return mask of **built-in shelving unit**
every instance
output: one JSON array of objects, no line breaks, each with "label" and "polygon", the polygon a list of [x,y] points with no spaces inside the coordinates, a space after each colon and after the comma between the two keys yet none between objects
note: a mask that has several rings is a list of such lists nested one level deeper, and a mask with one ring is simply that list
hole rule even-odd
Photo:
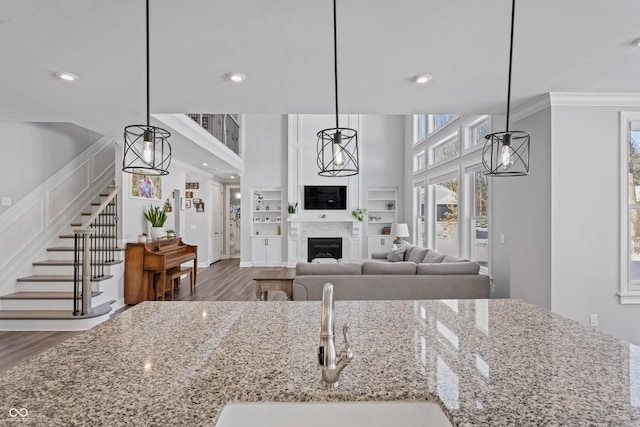
[{"label": "built-in shelving unit", "polygon": [[259,187],[252,189],[251,233],[252,257],[251,261],[253,265],[279,265],[282,261],[282,238],[281,240],[283,211],[282,192],[281,188],[273,188]]},{"label": "built-in shelving unit", "polygon": [[396,187],[370,187],[367,191],[367,207],[368,211],[367,222],[367,230],[368,256],[371,257],[371,252],[383,252],[387,251],[391,248],[394,238],[386,231],[391,229],[391,224],[397,222],[397,197],[398,191]]}]

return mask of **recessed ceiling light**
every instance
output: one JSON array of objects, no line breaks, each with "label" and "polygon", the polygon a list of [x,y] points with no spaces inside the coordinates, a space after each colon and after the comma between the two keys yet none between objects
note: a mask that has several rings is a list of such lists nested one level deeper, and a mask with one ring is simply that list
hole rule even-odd
[{"label": "recessed ceiling light", "polygon": [[67,72],[55,72],[56,76],[63,80],[68,81],[75,81],[79,79],[79,76],[73,73]]},{"label": "recessed ceiling light", "polygon": [[422,74],[420,75],[416,75],[413,79],[414,82],[420,84],[424,84],[432,80],[433,76],[429,74]]},{"label": "recessed ceiling light", "polygon": [[226,77],[233,82],[237,83],[242,82],[248,78],[245,74],[237,72],[227,73]]},{"label": "recessed ceiling light", "polygon": [[202,166],[208,166],[208,163],[204,162],[203,161]]},{"label": "recessed ceiling light", "polygon": [[640,47],[640,38],[637,39],[632,42],[633,46],[634,45],[638,47]]}]

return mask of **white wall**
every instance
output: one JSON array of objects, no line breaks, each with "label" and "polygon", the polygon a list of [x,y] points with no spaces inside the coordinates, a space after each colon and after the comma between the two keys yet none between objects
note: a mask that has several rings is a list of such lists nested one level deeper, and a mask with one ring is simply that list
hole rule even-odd
[{"label": "white wall", "polygon": [[[36,123],[2,122],[0,126],[0,138],[3,142],[2,147],[2,168],[0,168],[0,197],[12,197],[12,204],[16,203],[93,144],[100,139],[102,135],[69,123]],[[10,207],[0,206],[0,215]],[[24,172],[28,167],[28,173]]]},{"label": "white wall", "polygon": [[552,157],[553,194],[552,233],[552,310],[587,326],[590,314],[599,314],[599,330],[640,345],[640,305],[620,305],[616,294],[619,290],[620,270],[620,230],[619,226],[621,206],[619,196],[620,174],[619,158],[620,154],[620,138],[619,115],[621,111],[639,111],[640,108],[620,107],[552,107],[553,138]]},{"label": "white wall", "polygon": [[[249,263],[251,259],[250,231],[251,225],[251,202],[252,196],[250,189],[254,187],[282,187],[284,197],[286,197],[287,169],[286,151],[287,141],[287,115],[243,115],[243,130],[245,171],[241,178],[241,225],[242,229],[241,238],[241,263]],[[286,227],[282,227],[283,243],[286,239]],[[285,259],[286,249],[283,244],[283,259]]]}]

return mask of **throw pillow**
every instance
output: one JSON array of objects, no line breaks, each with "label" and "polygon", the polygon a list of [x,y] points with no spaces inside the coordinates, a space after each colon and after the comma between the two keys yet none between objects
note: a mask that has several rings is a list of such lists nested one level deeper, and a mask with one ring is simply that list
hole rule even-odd
[{"label": "throw pillow", "polygon": [[419,247],[415,247],[409,256],[407,260],[415,263],[419,263],[423,262],[424,258],[427,253],[428,249]]},{"label": "throw pillow", "polygon": [[437,263],[442,262],[446,255],[438,252],[434,250],[428,250],[427,253],[424,258],[423,262],[426,263]]},{"label": "throw pillow", "polygon": [[403,261],[406,248],[406,245],[403,244],[397,245],[394,244],[391,249],[387,257],[387,260],[393,262],[398,262]]}]

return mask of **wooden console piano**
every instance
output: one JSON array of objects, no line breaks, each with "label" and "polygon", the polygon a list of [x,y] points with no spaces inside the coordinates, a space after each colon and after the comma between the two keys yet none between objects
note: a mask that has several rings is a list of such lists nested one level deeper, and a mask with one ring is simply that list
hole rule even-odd
[{"label": "wooden console piano", "polygon": [[143,301],[151,301],[156,299],[154,280],[158,280],[159,283],[165,284],[167,271],[193,259],[193,283],[196,283],[197,261],[197,246],[185,244],[179,237],[174,238],[164,238],[148,243],[127,243],[125,258],[125,285],[124,294],[125,304],[136,304]]}]

